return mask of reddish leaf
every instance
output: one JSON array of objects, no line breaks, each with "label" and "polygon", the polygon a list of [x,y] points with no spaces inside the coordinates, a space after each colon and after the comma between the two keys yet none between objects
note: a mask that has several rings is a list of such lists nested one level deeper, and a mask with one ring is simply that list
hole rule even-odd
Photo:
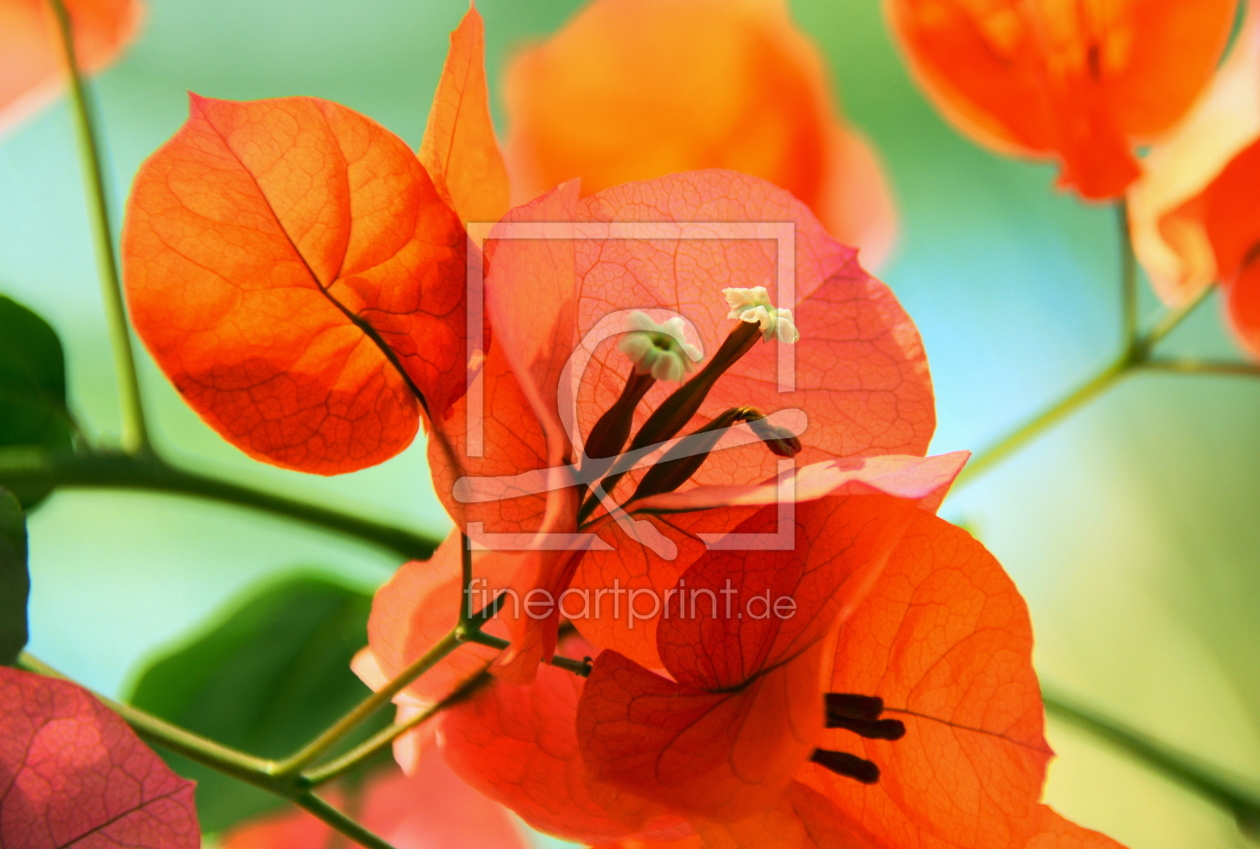
[{"label": "reddish leaf", "polygon": [[[523,687],[497,682],[443,713],[439,735],[444,754],[456,772],[477,789],[513,809],[535,828],[569,839],[598,842],[645,831],[650,838],[676,838],[688,831],[685,823],[675,817],[663,817],[660,808],[588,776],[579,753],[574,717],[585,680],[566,671],[544,666],[530,685]],[[564,643],[565,652],[578,657],[594,650],[581,639],[571,638]]]},{"label": "reddish leaf", "polygon": [[1233,24],[1236,0],[1128,0],[1111,4],[964,0],[885,0],[892,22],[916,76],[941,110],[963,131],[996,149],[1056,158],[1063,168],[1060,183],[1093,200],[1121,195],[1140,173],[1132,147],[1169,127],[1188,109],[1214,71]]},{"label": "reddish leaf", "polygon": [[[16,124],[53,99],[65,81],[65,59],[59,30],[49,4],[40,0],[9,0],[0,9],[0,133]],[[75,34],[76,59],[81,69],[93,74],[113,61],[124,47],[135,37],[142,14],[142,7],[138,0],[63,0]]]},{"label": "reddish leaf", "polygon": [[88,849],[197,849],[200,839],[193,797],[194,784],[175,775],[154,752],[145,746],[122,720],[77,685],[0,666],[0,845],[33,849],[56,849],[73,846]]},{"label": "reddish leaf", "polygon": [[1020,845],[1032,831],[1050,750],[1042,737],[1043,715],[1038,684],[1031,665],[1032,634],[1025,603],[996,560],[965,532],[929,514],[919,513],[862,606],[842,627],[829,691],[876,695],[884,699],[886,716],[904,721],[907,735],[898,741],[866,740],[846,730],[828,731],[820,747],[854,753],[879,765],[882,777],[869,787],[811,765],[801,778],[829,796],[845,816],[888,845],[915,845],[936,837],[951,846],[986,849]]},{"label": "reddish leaf", "polygon": [[472,6],[451,36],[451,44],[430,112],[419,156],[440,194],[464,221],[491,222],[498,220],[507,210],[509,189],[506,168],[495,137],[489,106],[484,64],[484,40],[482,18]]},{"label": "reddish leaf", "polygon": [[733,823],[725,824],[697,822],[696,827],[703,839],[704,849],[885,849],[851,822],[845,820],[823,795],[798,782],[793,782],[775,809]]},{"label": "reddish leaf", "polygon": [[357,469],[385,460],[410,444],[418,426],[417,389],[434,419],[443,419],[465,386],[465,233],[406,144],[369,119],[324,100],[296,98],[238,103],[193,97],[189,122],[141,167],[130,199],[123,237],[124,270],[132,313],[140,335],[177,388],[211,426],[252,456],[299,470],[329,474]]},{"label": "reddish leaf", "polygon": [[867,264],[876,267],[891,245],[895,228],[894,208],[876,155],[863,137],[839,117],[829,89],[829,75],[813,42],[790,21],[785,4],[774,0],[733,3],[721,0],[679,3],[668,0],[596,0],[546,43],[521,53],[508,69],[506,96],[513,129],[508,148],[519,201],[573,178],[581,178],[584,193],[600,192],[615,185],[699,169],[724,168],[756,175],[781,187],[808,204],[839,241],[861,247]]}]

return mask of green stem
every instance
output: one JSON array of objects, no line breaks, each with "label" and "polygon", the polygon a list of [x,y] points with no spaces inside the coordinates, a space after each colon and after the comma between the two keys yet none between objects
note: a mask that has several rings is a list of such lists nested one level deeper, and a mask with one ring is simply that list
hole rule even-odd
[{"label": "green stem", "polygon": [[48,0],[57,20],[68,72],[71,105],[76,127],[80,156],[88,198],[88,209],[119,387],[122,418],[122,447],[129,452],[148,452],[149,442],[131,337],[129,331],[115,251],[101,164],[100,150],[91,108],[77,61],[72,22],[62,0]]},{"label": "green stem", "polygon": [[1221,776],[1219,771],[1125,724],[1082,706],[1061,694],[1043,693],[1043,699],[1048,713],[1073,724],[1109,742],[1231,812],[1244,830],[1253,832],[1260,823],[1260,795],[1237,786],[1235,782]]},{"label": "green stem", "polygon": [[[123,718],[144,739],[187,758],[251,784],[273,792],[280,792],[270,777],[275,763],[228,747],[175,725],[144,711],[94,693],[95,697]],[[26,652],[22,652],[18,660],[18,667],[48,677],[70,680],[58,671]]]},{"label": "green stem", "polygon": [[478,689],[494,679],[483,669],[446,697],[418,714],[401,723],[393,723],[343,755],[325,764],[304,772],[301,777],[310,787],[318,786],[354,770],[373,759],[392,744],[397,738],[432,718],[441,711],[466,698]]},{"label": "green stem", "polygon": [[1144,340],[1147,347],[1152,348],[1161,341],[1199,306],[1210,297],[1216,286],[1206,286],[1189,301],[1170,311],[1145,335]]},{"label": "green stem", "polygon": [[312,793],[306,792],[294,798],[293,802],[341,833],[368,849],[394,849],[393,845],[366,828]]},{"label": "green stem", "polygon": [[[552,666],[572,672],[583,677],[589,676],[592,667],[588,660],[579,660],[558,655],[554,655],[548,663]],[[510,641],[479,631],[475,631],[467,637],[467,641],[502,650],[510,646]]]},{"label": "green stem", "polygon": [[1213,374],[1239,376],[1260,377],[1260,365],[1251,363],[1222,361],[1212,361],[1178,358],[1176,359],[1153,359],[1141,364],[1143,368],[1159,371],[1187,374]]},{"label": "green stem", "polygon": [[1123,356],[1118,358],[1058,401],[1032,417],[986,449],[978,453],[964,468],[957,478],[953,488],[955,492],[996,465],[1047,429],[1101,393],[1130,371],[1135,364],[1127,351]]},{"label": "green stem", "polygon": [[277,773],[281,775],[295,775],[329,749],[393,698],[413,681],[463,644],[457,626],[384,686],[367,697],[316,738],[296,753],[277,765]]},{"label": "green stem", "polygon": [[1120,238],[1122,309],[1122,337],[1128,346],[1138,338],[1139,331],[1137,261],[1132,244],[1127,201],[1122,198],[1116,206]]},{"label": "green stem", "polygon": [[166,492],[203,498],[263,511],[349,536],[391,551],[407,559],[428,559],[439,542],[436,538],[294,499],[257,490],[214,477],[180,469],[154,456],[96,452],[84,454],[49,453],[36,449],[0,449],[0,483],[9,486],[102,487]]}]

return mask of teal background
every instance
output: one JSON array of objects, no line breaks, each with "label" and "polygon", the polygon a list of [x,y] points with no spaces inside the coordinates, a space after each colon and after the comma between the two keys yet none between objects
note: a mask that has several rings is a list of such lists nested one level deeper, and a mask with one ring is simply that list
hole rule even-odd
[{"label": "teal background", "polygon": [[[1037,667],[1045,679],[1260,786],[1260,382],[1241,378],[1138,375],[945,504],[944,515],[967,524],[999,556],[1029,599],[1038,637]],[[823,48],[848,115],[873,138],[887,161],[901,211],[902,240],[883,273],[923,332],[937,385],[940,426],[932,450],[978,449],[1103,364],[1118,347],[1118,264],[1113,211],[1084,205],[1052,189],[1053,169],[1002,159],[977,148],[944,124],[906,76],[874,0],[796,0],[793,13]],[[33,652],[89,686],[117,695],[146,656],[188,631],[243,586],[295,565],[313,565],[370,589],[397,565],[373,550],[298,526],[203,502],[148,495],[73,490],[55,495],[31,520]],[[281,3],[276,0],[155,0],[140,42],[95,85],[104,124],[115,211],[140,161],[180,126],[186,112],[185,90],[234,100],[300,94],[334,99],[372,116],[414,144],[419,139],[448,38],[464,9],[461,0]],[[0,289],[46,316],[66,344],[73,408],[98,440],[117,440],[118,410],[69,117],[61,103],[0,139]],[[1139,849],[1246,846],[1227,815],[1081,733],[1052,721],[1049,736],[1058,753],[1046,795],[1063,813]],[[293,494],[344,504],[437,533],[447,524],[431,490],[420,445],[382,467],[335,479],[315,479],[254,464],[200,423],[146,357],[142,376],[157,442],[171,457]],[[571,0],[483,0],[492,86],[514,47],[556,29],[577,4]],[[1235,357],[1212,301],[1169,340],[1168,350]],[[1142,313],[1153,318],[1161,308],[1145,293]]]}]

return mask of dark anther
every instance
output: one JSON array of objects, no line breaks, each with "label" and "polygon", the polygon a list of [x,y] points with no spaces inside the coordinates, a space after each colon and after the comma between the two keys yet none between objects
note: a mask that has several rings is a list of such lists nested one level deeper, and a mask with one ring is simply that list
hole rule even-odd
[{"label": "dark anther", "polygon": [[788,458],[795,457],[802,449],[802,444],[799,438],[786,429],[771,423],[764,418],[750,418],[748,422],[749,426],[753,431],[767,446],[770,451],[778,456]]},{"label": "dark anther", "polygon": [[816,749],[809,760],[837,774],[851,778],[865,784],[874,784],[878,782],[880,775],[880,771],[877,765],[872,762],[848,753],[822,749]]},{"label": "dark anther", "polygon": [[884,709],[882,697],[847,693],[826,693],[825,698],[825,704],[828,717],[837,716],[860,720],[874,720],[879,718]]},{"label": "dark anther", "polygon": [[878,719],[883,710],[883,703],[881,698],[854,694],[829,693],[825,695],[826,718],[826,727],[846,729],[869,739],[898,740],[905,736],[906,730],[904,723],[898,719]]}]

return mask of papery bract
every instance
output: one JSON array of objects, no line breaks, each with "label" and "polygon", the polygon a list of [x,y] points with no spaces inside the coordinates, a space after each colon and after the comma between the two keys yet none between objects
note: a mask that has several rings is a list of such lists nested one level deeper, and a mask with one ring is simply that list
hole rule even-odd
[{"label": "papery bract", "polygon": [[135,326],[160,365],[195,410],[224,437],[258,459],[309,472],[337,474],[380,462],[407,447],[417,430],[421,402],[433,419],[443,419],[466,385],[465,236],[462,227],[406,144],[372,121],[337,104],[305,97],[237,103],[192,97],[189,122],[142,166],[133,188],[123,234],[124,277]]},{"label": "papery bract", "polygon": [[[534,828],[568,839],[593,843],[634,834],[659,839],[679,838],[691,831],[683,819],[667,814],[660,806],[628,794],[589,775],[580,756],[575,723],[578,701],[586,681],[570,672],[545,666],[527,687],[496,682],[449,709],[441,716],[438,736],[443,753],[455,771],[476,788],[511,808]],[[570,656],[590,655],[596,651],[581,638],[562,639],[560,649]]]},{"label": "papery bract", "polygon": [[74,845],[104,849],[197,849],[200,839],[193,796],[194,784],[175,775],[152,750],[145,746],[122,720],[78,685],[0,666],[0,845],[33,849],[52,849]]},{"label": "papery bract", "polygon": [[[53,99],[66,81],[66,63],[59,28],[49,3],[44,0],[3,0],[0,4],[0,133],[16,124]],[[135,36],[142,14],[142,7],[138,0],[63,0],[75,35],[76,60],[82,70],[93,74],[111,63]]]},{"label": "papery bract", "polygon": [[1260,136],[1260,2],[1249,0],[1245,21],[1227,58],[1198,102],[1179,124],[1150,149],[1142,161],[1144,177],[1132,186],[1127,196],[1134,248],[1158,295],[1169,305],[1181,305],[1219,278],[1216,260],[1205,230],[1199,196],[1237,154]]},{"label": "papery bract", "polygon": [[481,16],[471,7],[451,36],[451,45],[435,95],[419,152],[419,158],[440,194],[464,221],[492,222],[498,220],[508,208],[509,185],[506,168],[495,136],[489,108],[484,62],[484,31]]},{"label": "papery bract", "polygon": [[1190,106],[1214,70],[1233,23],[1236,0],[1124,0],[1112,3],[1047,0],[1019,3],[1008,0],[884,0],[914,74],[944,114],[965,133],[999,151],[1054,158],[1062,167],[1060,183],[1093,200],[1119,196],[1140,174],[1133,147],[1170,128]]},{"label": "papery bract", "polygon": [[[355,810],[359,822],[398,849],[461,849],[468,846],[501,847],[505,849],[526,849],[529,844],[507,810],[468,786],[447,766],[436,748],[426,750],[411,778],[389,769],[368,777],[362,786],[352,791],[353,801],[345,804]],[[232,829],[222,840],[223,849],[336,849],[345,839],[319,820],[302,810],[291,810],[259,818]],[[341,792],[337,796],[336,802],[348,794]]]},{"label": "papery bract", "polygon": [[571,178],[581,178],[583,192],[595,193],[618,184],[705,168],[725,168],[758,176],[779,185],[811,207],[834,237],[862,248],[865,264],[875,267],[888,252],[894,236],[895,215],[877,155],[863,136],[836,116],[826,72],[816,47],[792,22],[782,0],[704,0],[682,4],[665,0],[596,0],[546,43],[523,52],[508,69],[506,93],[511,123],[508,151],[517,201],[522,201]]}]

